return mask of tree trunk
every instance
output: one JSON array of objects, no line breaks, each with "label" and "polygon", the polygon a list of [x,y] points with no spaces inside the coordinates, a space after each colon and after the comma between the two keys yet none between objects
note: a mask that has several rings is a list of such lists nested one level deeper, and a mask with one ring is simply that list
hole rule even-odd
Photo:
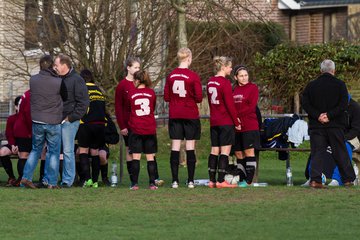
[{"label": "tree trunk", "polygon": [[186,0],[172,0],[172,4],[174,8],[175,8],[177,12],[178,22],[178,48],[187,47],[188,45],[187,35],[186,26],[186,11],[185,6]]},{"label": "tree trunk", "polygon": [[299,92],[295,92],[294,97],[294,113],[299,114],[300,112],[300,97]]}]

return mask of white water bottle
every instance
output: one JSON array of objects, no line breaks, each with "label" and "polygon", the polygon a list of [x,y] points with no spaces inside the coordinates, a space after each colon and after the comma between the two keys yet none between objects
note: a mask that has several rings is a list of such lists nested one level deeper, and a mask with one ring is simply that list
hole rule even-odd
[{"label": "white water bottle", "polygon": [[118,183],[117,170],[117,166],[116,162],[113,162],[112,164],[112,168],[111,183],[111,187],[116,187]]},{"label": "white water bottle", "polygon": [[356,163],[354,163],[353,166],[355,174],[356,177],[354,181],[354,185],[359,185],[359,168],[358,168]]},{"label": "white water bottle", "polygon": [[293,186],[293,181],[291,167],[288,167],[286,170],[286,178],[287,186]]}]

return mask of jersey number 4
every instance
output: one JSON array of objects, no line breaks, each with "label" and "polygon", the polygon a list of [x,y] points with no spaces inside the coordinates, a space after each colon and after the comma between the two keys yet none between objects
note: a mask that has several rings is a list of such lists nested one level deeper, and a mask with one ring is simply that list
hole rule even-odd
[{"label": "jersey number 4", "polygon": [[175,80],[173,84],[172,90],[174,94],[178,94],[180,98],[181,97],[186,97],[186,94],[187,92],[185,88],[185,84],[184,81],[180,80]]},{"label": "jersey number 4", "polygon": [[149,115],[150,113],[150,109],[149,105],[150,103],[149,99],[145,98],[139,98],[141,99],[136,99],[135,101],[135,105],[140,105],[140,109],[136,110],[135,112],[137,116],[142,116]]},{"label": "jersey number 4", "polygon": [[216,99],[218,95],[217,88],[213,87],[209,87],[208,90],[208,91],[211,96],[211,104],[218,104],[220,103],[219,100]]}]

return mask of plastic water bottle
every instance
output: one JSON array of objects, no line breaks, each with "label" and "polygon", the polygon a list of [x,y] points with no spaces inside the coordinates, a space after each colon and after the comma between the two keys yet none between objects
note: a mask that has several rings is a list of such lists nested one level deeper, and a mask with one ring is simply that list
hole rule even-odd
[{"label": "plastic water bottle", "polygon": [[112,164],[112,168],[111,183],[111,187],[116,187],[118,183],[117,169],[117,165],[116,162],[113,162]]},{"label": "plastic water bottle", "polygon": [[359,185],[359,168],[358,168],[356,163],[354,163],[353,166],[355,174],[356,177],[354,181],[354,185]]},{"label": "plastic water bottle", "polygon": [[286,178],[287,186],[293,186],[293,181],[291,167],[288,167],[286,170]]}]

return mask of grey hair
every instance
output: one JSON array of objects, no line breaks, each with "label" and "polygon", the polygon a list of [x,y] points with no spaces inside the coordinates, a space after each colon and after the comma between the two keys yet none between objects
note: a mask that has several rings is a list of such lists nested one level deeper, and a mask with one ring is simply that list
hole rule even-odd
[{"label": "grey hair", "polygon": [[325,59],[321,64],[320,66],[321,70],[321,72],[331,72],[335,71],[335,64],[332,60],[328,59]]}]

